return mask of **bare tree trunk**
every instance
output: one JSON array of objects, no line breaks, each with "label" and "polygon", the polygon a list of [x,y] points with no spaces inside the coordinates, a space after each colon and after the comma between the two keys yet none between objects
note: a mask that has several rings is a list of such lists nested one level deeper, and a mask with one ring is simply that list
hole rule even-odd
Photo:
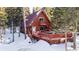
[{"label": "bare tree trunk", "polygon": [[19,35],[18,36],[20,37],[20,32],[21,20],[19,22],[19,34],[18,32]]},{"label": "bare tree trunk", "polygon": [[2,40],[3,34],[3,22],[4,21],[0,20],[0,40],[1,44],[2,42],[3,38]]},{"label": "bare tree trunk", "polygon": [[20,36],[20,25],[19,27],[19,38]]},{"label": "bare tree trunk", "polygon": [[14,22],[12,20],[12,35],[13,39],[12,37],[12,42],[14,42],[14,25],[13,24]]},{"label": "bare tree trunk", "polygon": [[6,28],[5,30],[6,24],[5,26],[5,22],[4,20],[3,29],[3,34],[6,34]]},{"label": "bare tree trunk", "polygon": [[3,30],[4,32],[2,33],[6,34],[5,24]]},{"label": "bare tree trunk", "polygon": [[26,38],[26,22],[24,20],[24,24],[25,36],[25,40]]},{"label": "bare tree trunk", "polygon": [[12,33],[12,27],[10,25],[10,33]]},{"label": "bare tree trunk", "polygon": [[10,35],[12,32],[12,22],[10,18],[9,22],[10,21],[9,25],[10,29]]},{"label": "bare tree trunk", "polygon": [[25,14],[24,15],[25,12],[23,7],[23,14],[24,26],[25,38],[26,40],[26,25]]},{"label": "bare tree trunk", "polygon": [[0,44],[2,41],[2,29],[0,25]]},{"label": "bare tree trunk", "polygon": [[2,43],[4,31],[2,26],[0,26],[0,42]]}]

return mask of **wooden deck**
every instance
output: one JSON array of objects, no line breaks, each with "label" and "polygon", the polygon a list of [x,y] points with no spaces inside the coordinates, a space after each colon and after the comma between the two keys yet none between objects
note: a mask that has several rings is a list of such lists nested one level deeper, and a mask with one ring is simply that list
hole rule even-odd
[{"label": "wooden deck", "polygon": [[[66,38],[65,39],[65,34],[48,34],[44,32],[41,32],[37,31],[39,32],[34,32],[33,31],[32,36],[38,40],[44,40],[51,44],[57,44],[64,43]],[[67,37],[67,39],[68,41],[72,41],[73,37]]]}]

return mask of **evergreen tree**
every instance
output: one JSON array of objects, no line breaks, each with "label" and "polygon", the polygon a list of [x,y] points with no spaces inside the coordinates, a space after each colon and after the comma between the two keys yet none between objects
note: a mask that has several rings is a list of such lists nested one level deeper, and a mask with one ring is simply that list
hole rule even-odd
[{"label": "evergreen tree", "polygon": [[[16,26],[19,26],[20,29],[20,25],[21,20],[23,20],[23,13],[22,15],[23,12],[21,7],[8,7],[7,6],[6,11],[8,15],[8,26],[10,27],[11,31],[13,34],[13,42],[14,40],[14,33],[16,30]],[[20,31],[19,29],[19,34],[20,32]]]},{"label": "evergreen tree", "polygon": [[0,11],[0,43],[2,39],[2,36],[5,32],[5,28],[7,20],[7,16],[6,12],[2,11]]}]

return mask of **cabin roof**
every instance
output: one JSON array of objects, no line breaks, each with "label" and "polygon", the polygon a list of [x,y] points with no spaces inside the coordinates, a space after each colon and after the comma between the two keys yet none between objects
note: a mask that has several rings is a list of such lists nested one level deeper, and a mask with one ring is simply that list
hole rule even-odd
[{"label": "cabin roof", "polygon": [[36,12],[34,12],[25,18],[29,20],[26,21],[26,26],[29,26],[30,25],[32,21],[34,21],[37,16],[38,16],[41,11],[44,11],[45,8],[42,8],[42,9]]},{"label": "cabin roof", "polygon": [[36,16],[37,12],[34,12],[27,17],[25,18],[29,20],[27,21],[26,22],[26,26],[27,26],[35,19],[37,15]]}]

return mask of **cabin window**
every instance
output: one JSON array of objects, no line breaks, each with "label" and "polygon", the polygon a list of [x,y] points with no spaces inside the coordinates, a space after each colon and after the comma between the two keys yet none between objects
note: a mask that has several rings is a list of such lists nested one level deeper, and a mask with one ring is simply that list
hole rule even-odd
[{"label": "cabin window", "polygon": [[47,27],[46,26],[42,26],[41,25],[40,30],[46,30]]},{"label": "cabin window", "polygon": [[46,20],[42,17],[40,17],[40,22],[44,22]]}]

